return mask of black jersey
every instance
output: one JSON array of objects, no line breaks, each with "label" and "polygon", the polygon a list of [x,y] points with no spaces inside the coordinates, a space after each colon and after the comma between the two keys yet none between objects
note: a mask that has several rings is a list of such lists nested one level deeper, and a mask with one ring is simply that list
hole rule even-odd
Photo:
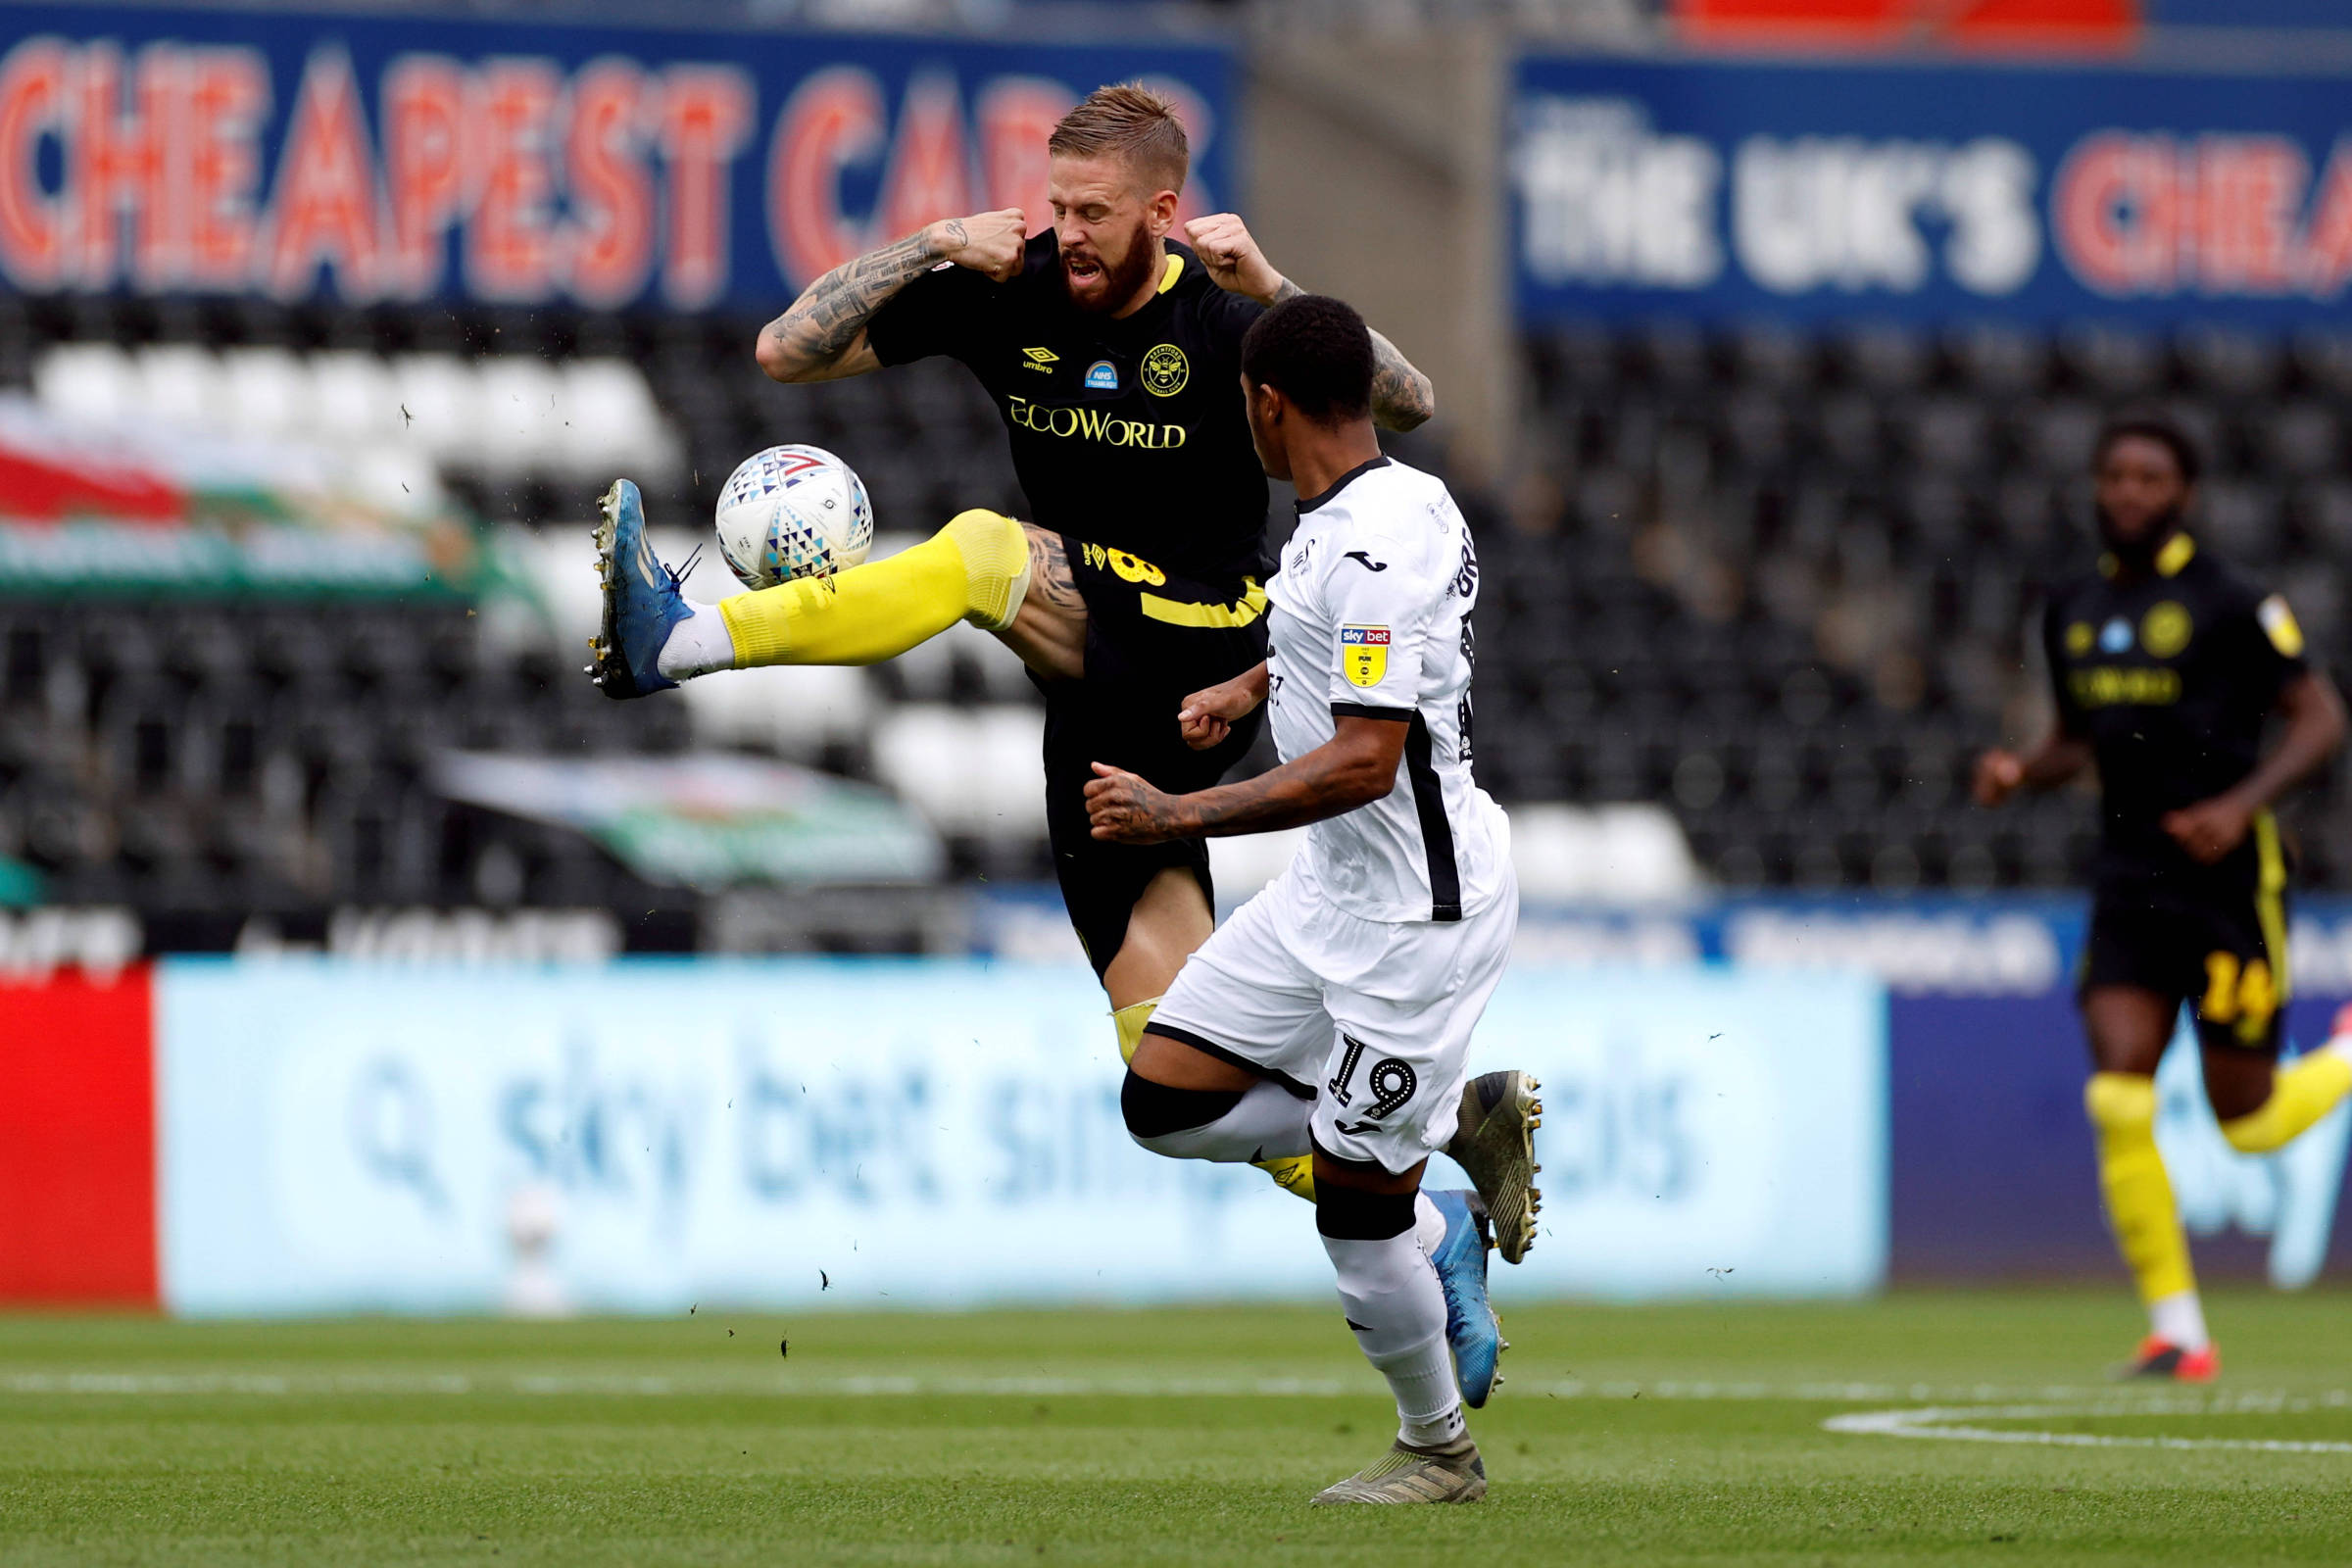
[{"label": "black jersey", "polygon": [[1022,273],[1003,284],[965,267],[942,266],[906,284],[868,323],[867,342],[885,366],[947,354],[969,368],[995,401],[1008,433],[1016,472],[1039,526],[1121,552],[1228,595],[1240,594],[1244,577],[1264,577],[1267,484],[1250,441],[1238,382],[1241,339],[1264,308],[1217,286],[1190,249],[1171,241],[1157,292],[1142,309],[1123,318],[1079,311],[1068,300],[1051,230],[1029,240]]},{"label": "black jersey", "polygon": [[2054,593],[2044,614],[2043,641],[2064,731],[2090,741],[2103,796],[2103,838],[2097,872],[2102,881],[2165,882],[2186,892],[2231,892],[2254,883],[2258,854],[2251,839],[2214,867],[2196,863],[2160,825],[2165,813],[2216,796],[2246,778],[2258,762],[2265,725],[2283,687],[2306,668],[2302,635],[2283,599],[2258,588],[2178,533],[2158,554],[2154,573],[2129,583],[2104,570]]}]

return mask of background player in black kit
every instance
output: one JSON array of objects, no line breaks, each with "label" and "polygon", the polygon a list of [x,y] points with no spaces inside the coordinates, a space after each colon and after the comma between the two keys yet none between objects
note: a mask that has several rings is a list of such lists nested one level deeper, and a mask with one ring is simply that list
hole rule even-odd
[{"label": "background player in black kit", "polygon": [[[1206,845],[1197,839],[1141,847],[1092,839],[1082,793],[1095,761],[1112,762],[1179,794],[1212,786],[1254,741],[1255,719],[1206,753],[1187,748],[1170,717],[1183,698],[1263,662],[1266,489],[1238,391],[1241,337],[1268,305],[1302,292],[1270,267],[1238,218],[1222,214],[1188,224],[1193,249],[1171,241],[1189,153],[1183,128],[1166,99],[1133,84],[1099,88],[1060,122],[1049,141],[1054,227],[1031,238],[1018,209],[945,220],[826,273],[760,334],[757,356],[769,376],[789,382],[836,379],[939,354],[964,363],[998,405],[1033,521],[968,511],[931,540],[888,560],[698,608],[669,633],[659,662],[663,680],[769,663],[863,663],[893,657],[964,618],[996,634],[1021,657],[1047,698],[1045,748],[1049,827],[1065,906],[1112,1004],[1122,1054],[1130,1055],[1154,1004],[1214,924]],[[1429,382],[1376,333],[1375,416],[1394,429],[1418,425],[1434,408]],[[1286,1189],[1312,1193],[1306,1160],[1264,1162]],[[607,692],[634,696],[639,688],[607,671]]]},{"label": "background player in black kit", "polygon": [[[2270,807],[2341,746],[2346,719],[2333,684],[2305,661],[2302,635],[2284,600],[2249,583],[2201,548],[2180,526],[2199,469],[2193,446],[2163,419],[2125,419],[2108,427],[2096,448],[2097,515],[2104,551],[2097,570],[2051,595],[2042,630],[2058,713],[2051,735],[2024,757],[1995,749],[1979,760],[1974,789],[1981,804],[1997,806],[2018,788],[2052,788],[2096,763],[2104,817],[2080,999],[2095,1067],[2085,1092],[2111,1224],[2152,1320],[2132,1372],[2201,1382],[2218,1372],[2169,1181],[2154,1137],[2156,1069],[2182,1004],[2192,1005],[2208,1094],[2229,1142],[2244,1152],[2270,1152],[2307,1129],[2352,1090],[2352,1054],[2338,1042],[2275,1071],[2288,984],[2284,900],[2287,858]],[[2264,753],[2263,735],[2274,712],[2285,721],[2278,744]]]}]

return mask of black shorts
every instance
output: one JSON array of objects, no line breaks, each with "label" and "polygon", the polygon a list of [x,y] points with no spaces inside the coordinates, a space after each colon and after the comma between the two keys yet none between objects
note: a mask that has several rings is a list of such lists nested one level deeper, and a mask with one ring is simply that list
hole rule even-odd
[{"label": "black shorts", "polygon": [[2096,889],[2082,968],[2082,990],[2119,984],[2152,991],[2191,1007],[2202,1046],[2278,1055],[2290,979],[2285,958],[2285,905],[2282,890],[2257,888],[2242,894],[2194,895],[2112,883]]},{"label": "black shorts", "polygon": [[1097,760],[1135,772],[1161,790],[1184,794],[1212,786],[1249,752],[1261,727],[1263,713],[1251,713],[1217,748],[1195,752],[1181,739],[1176,718],[1183,697],[1250,669],[1266,658],[1264,591],[1248,582],[1238,595],[1171,576],[1146,562],[1064,536],[1063,543],[1089,616],[1081,681],[1038,681],[1047,701],[1044,751],[1050,838],[1065,908],[1099,977],[1123,946],[1130,913],[1151,879],[1171,865],[1191,870],[1214,906],[1206,844],[1198,838],[1143,847],[1097,841],[1091,837],[1083,792]]}]

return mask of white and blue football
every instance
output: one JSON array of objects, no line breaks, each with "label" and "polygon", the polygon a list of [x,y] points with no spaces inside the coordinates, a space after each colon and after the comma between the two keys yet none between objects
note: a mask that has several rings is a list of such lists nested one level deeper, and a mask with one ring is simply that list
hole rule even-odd
[{"label": "white and blue football", "polygon": [[873,535],[872,508],[862,481],[847,464],[823,449],[806,445],[778,445],[747,458],[730,475],[715,505],[715,522],[722,558],[745,586],[758,590],[802,577],[823,577],[865,561]]}]

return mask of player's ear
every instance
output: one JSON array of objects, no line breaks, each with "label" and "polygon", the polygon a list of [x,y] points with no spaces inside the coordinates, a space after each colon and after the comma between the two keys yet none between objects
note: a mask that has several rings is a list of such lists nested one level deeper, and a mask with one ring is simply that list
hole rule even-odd
[{"label": "player's ear", "polygon": [[1173,230],[1180,204],[1179,192],[1171,190],[1162,190],[1150,197],[1147,203],[1147,221],[1150,231],[1154,238],[1164,238]]}]

